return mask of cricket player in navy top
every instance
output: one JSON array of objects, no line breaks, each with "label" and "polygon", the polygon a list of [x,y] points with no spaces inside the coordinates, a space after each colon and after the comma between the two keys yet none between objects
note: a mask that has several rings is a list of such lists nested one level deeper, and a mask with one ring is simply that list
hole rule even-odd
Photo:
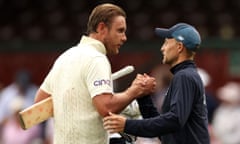
[{"label": "cricket player in navy top", "polygon": [[162,144],[209,144],[208,122],[205,92],[203,84],[197,71],[194,59],[196,52],[199,48],[201,43],[201,38],[198,31],[191,25],[184,23],[179,23],[168,29],[158,28],[155,29],[156,35],[162,38],[165,38],[165,41],[161,48],[161,51],[163,55],[163,64],[167,64],[171,66],[170,72],[174,75],[166,94],[161,113],[158,113],[151,100],[150,96],[147,96],[137,99],[142,116],[145,118],[141,120],[134,120],[126,119],[125,117],[111,113],[106,117],[104,119],[104,126],[110,133],[119,132],[124,132],[132,135],[144,137],[159,137]]}]

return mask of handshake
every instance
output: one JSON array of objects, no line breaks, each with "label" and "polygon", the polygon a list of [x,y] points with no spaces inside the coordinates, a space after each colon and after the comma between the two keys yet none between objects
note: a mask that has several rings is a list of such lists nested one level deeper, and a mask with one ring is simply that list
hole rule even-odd
[{"label": "handshake", "polygon": [[[37,103],[19,112],[20,123],[22,128],[26,130],[27,129],[44,121],[51,117],[53,117],[53,109],[52,98],[50,97]],[[146,74],[138,74],[134,80],[131,85],[127,90],[128,94],[134,97],[131,99],[135,99],[137,98],[148,94],[154,92],[156,85],[155,78],[151,77]],[[128,66],[112,74],[112,79],[114,80],[119,78],[130,73],[134,70],[133,66]]]},{"label": "handshake", "polygon": [[127,93],[133,93],[128,95],[133,95],[134,97],[134,99],[147,95],[149,95],[149,94],[154,92],[156,88],[156,83],[155,78],[152,77],[146,74],[137,74],[136,78],[134,80],[131,85],[127,90]]}]

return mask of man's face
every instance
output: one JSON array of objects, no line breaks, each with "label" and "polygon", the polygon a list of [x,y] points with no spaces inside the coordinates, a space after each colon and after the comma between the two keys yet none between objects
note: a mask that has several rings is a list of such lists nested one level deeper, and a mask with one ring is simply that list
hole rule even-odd
[{"label": "man's face", "polygon": [[126,34],[126,29],[127,29],[126,25],[126,21],[125,17],[121,16],[116,16],[112,21],[111,27],[109,27],[106,35],[103,42],[107,50],[107,53],[111,55],[114,55],[119,53],[119,49],[124,43],[127,39]]},{"label": "man's face", "polygon": [[163,64],[167,64],[171,66],[171,67],[175,65],[177,62],[179,53],[178,50],[178,46],[180,45],[177,45],[181,42],[177,42],[174,38],[168,39],[170,38],[166,38],[164,43],[161,48],[161,50],[163,57],[163,61],[162,59]]}]

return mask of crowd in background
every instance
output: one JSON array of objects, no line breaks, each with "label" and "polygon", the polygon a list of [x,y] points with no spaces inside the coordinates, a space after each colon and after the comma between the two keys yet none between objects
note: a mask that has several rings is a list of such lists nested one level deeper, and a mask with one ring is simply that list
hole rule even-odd
[{"label": "crowd in background", "polygon": [[[208,37],[219,37],[225,39],[230,39],[240,35],[240,20],[238,17],[240,13],[240,1],[228,0],[185,0],[181,1],[167,0],[153,0],[149,1],[137,0],[132,0],[128,1],[114,1],[125,9],[127,13],[128,28],[127,33],[129,39],[148,40],[154,37],[152,30],[155,26],[167,27],[181,21],[195,25],[199,30],[203,38]],[[0,15],[1,19],[0,26],[0,41],[19,40],[23,39],[32,41],[45,40],[76,41],[79,40],[81,34],[85,32],[89,11],[98,3],[85,0],[42,0],[38,1],[24,0],[0,0]],[[31,80],[31,74],[25,70],[21,70],[14,76],[11,84],[7,86],[1,86],[0,99],[0,144],[52,144],[52,119],[46,122],[25,131],[20,128],[18,118],[16,114],[20,110],[32,105],[37,87]],[[220,87],[215,91],[207,91],[207,87],[211,86],[211,76],[203,69],[198,69],[206,88],[209,124],[209,129],[211,136],[211,144],[240,144],[240,128],[238,123],[240,120],[240,84],[235,81],[229,81]],[[164,98],[164,94],[169,84],[171,77],[168,66],[158,65],[152,68],[151,75],[157,78],[158,86],[158,91],[152,97],[159,111],[161,110],[161,105]],[[158,141],[147,139],[137,141],[152,144]]]},{"label": "crowd in background", "polygon": [[164,27],[168,27],[178,22],[186,22],[195,26],[200,32],[203,37],[220,37],[224,39],[230,39],[240,34],[240,30],[239,26],[240,22],[238,18],[240,11],[240,2],[235,0],[213,0],[209,1],[205,0],[185,0],[181,1],[167,0],[153,0],[149,1],[139,0],[124,1],[110,0],[93,1],[81,0],[70,0],[66,1],[62,0],[42,0],[38,1],[24,0],[0,0],[0,14],[1,18],[0,27],[0,40],[4,40],[23,39],[36,41],[37,40],[49,40],[72,41],[78,41],[81,33],[84,33],[86,29],[86,24],[89,12],[96,4],[103,2],[114,2],[122,7],[127,12],[128,30],[127,32],[130,39],[144,40],[148,40],[153,38],[152,28],[157,26]]}]

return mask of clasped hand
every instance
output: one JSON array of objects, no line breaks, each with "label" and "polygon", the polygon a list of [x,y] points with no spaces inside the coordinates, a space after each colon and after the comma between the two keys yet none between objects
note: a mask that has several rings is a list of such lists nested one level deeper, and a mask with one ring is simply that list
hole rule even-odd
[{"label": "clasped hand", "polygon": [[135,98],[141,97],[142,96],[147,95],[154,92],[156,87],[156,81],[154,77],[150,77],[149,75],[145,74],[141,75],[143,74],[138,74],[132,83],[131,87],[128,89],[130,89],[136,92]]},{"label": "clasped hand", "polygon": [[109,133],[113,134],[111,133],[123,132],[124,130],[125,125],[126,121],[126,118],[123,116],[111,113],[112,112],[109,112],[109,116],[104,117],[103,120],[104,129],[106,129]]}]

